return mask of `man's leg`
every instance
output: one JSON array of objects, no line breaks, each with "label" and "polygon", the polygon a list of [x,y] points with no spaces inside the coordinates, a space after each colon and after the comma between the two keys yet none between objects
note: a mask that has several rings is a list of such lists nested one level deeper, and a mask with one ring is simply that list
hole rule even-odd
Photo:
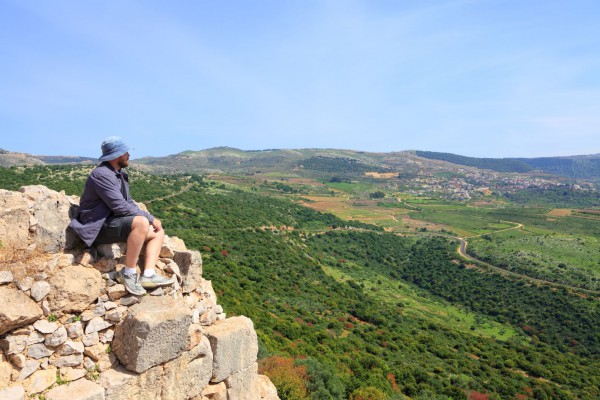
[{"label": "man's leg", "polygon": [[[137,264],[142,248],[149,234],[150,226],[148,219],[142,216],[137,216],[133,218],[130,232],[127,239],[127,250],[125,260],[125,265],[129,268],[135,268]],[[160,245],[158,250],[160,253]],[[158,253],[156,258],[158,260]]]}]

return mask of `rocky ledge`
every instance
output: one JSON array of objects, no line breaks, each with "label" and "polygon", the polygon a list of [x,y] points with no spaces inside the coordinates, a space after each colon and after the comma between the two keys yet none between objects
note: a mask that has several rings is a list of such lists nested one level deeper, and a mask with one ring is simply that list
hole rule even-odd
[{"label": "rocky ledge", "polygon": [[252,321],[244,316],[226,317],[210,282],[202,278],[202,259],[199,251],[187,250],[183,241],[175,237],[166,238],[157,267],[164,276],[177,278],[174,286],[157,289],[143,296],[131,296],[114,278],[126,251],[124,243],[99,246],[96,255],[82,250],[77,238],[66,228],[79,200],[51,190],[43,186],[26,186],[15,192],[0,190],[0,349],[0,399],[13,400],[41,396],[47,400],[119,400],[123,399],[204,400],[278,400],[276,388],[266,376],[259,375],[257,362],[258,344]]}]

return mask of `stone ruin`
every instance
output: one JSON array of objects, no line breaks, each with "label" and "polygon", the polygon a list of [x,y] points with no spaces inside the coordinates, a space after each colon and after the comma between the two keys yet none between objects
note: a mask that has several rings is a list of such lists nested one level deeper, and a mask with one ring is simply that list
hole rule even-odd
[{"label": "stone ruin", "polygon": [[157,267],[167,277],[176,276],[176,283],[171,287],[159,288],[143,296],[132,296],[113,278],[126,250],[124,243],[99,246],[96,258],[82,248],[76,235],[66,228],[78,204],[78,198],[53,191],[43,186],[25,186],[17,192],[0,190],[0,293],[0,400],[14,400],[34,397],[49,400],[123,400],[127,399],[196,400],[279,400],[276,389],[267,376],[258,375],[258,340],[252,321],[244,316],[226,317],[211,284],[202,277],[202,259],[199,252],[186,249],[184,242],[176,237],[166,238]]}]

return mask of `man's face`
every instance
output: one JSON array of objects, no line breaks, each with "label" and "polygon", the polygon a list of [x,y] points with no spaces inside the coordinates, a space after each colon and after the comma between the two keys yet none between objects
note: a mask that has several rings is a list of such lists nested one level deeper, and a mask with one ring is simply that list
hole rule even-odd
[{"label": "man's face", "polygon": [[129,164],[129,158],[130,156],[128,152],[127,152],[118,158],[118,164],[120,168],[124,168],[128,166]]}]

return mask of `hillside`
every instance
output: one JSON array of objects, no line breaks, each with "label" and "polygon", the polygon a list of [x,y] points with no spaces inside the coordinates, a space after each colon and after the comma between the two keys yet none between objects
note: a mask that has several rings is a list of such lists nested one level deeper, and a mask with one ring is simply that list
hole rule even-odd
[{"label": "hillside", "polygon": [[[223,176],[221,181],[190,175],[152,177],[134,168],[131,172],[133,198],[146,202],[151,211],[161,218],[168,233],[183,238],[189,247],[203,252],[205,277],[219,282],[218,297],[229,313],[252,317],[258,334],[261,370],[273,380],[282,399],[356,399],[363,396],[374,399],[488,398],[493,399],[518,398],[598,398],[600,382],[599,298],[488,272],[483,272],[457,257],[457,240],[434,227],[445,218],[442,230],[455,229],[473,235],[481,235],[495,226],[498,231],[514,226],[498,220],[513,220],[527,215],[533,233],[553,229],[553,222],[505,205],[492,210],[428,202],[422,198],[405,198],[411,217],[433,222],[418,229],[404,230],[401,236],[364,222],[339,218],[298,205],[287,198],[286,185],[301,191],[306,183],[250,181]],[[20,173],[0,173],[0,187],[14,187],[42,179],[46,185],[79,195],[88,169],[75,166],[53,167],[24,168]],[[591,221],[586,225],[573,225],[567,236],[594,237],[598,225]],[[331,188],[355,188],[363,183],[344,184],[332,183]],[[412,220],[403,219],[399,229]],[[393,209],[383,203],[381,211]],[[328,191],[323,196],[335,199]]]},{"label": "hillside", "polygon": [[0,167],[7,167],[29,165],[61,164],[78,163],[96,163],[97,159],[88,157],[72,156],[63,156],[33,155],[25,153],[21,153],[11,152],[0,148]]}]

